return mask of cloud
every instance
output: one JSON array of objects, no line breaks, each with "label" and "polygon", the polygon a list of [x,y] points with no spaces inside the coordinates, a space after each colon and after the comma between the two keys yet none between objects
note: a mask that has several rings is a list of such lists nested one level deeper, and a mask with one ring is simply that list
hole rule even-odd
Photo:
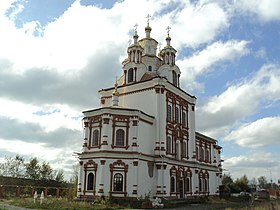
[{"label": "cloud", "polygon": [[252,115],[276,102],[280,99],[280,67],[277,65],[270,65],[265,65],[255,74],[250,77],[252,78],[245,78],[235,84],[230,85],[224,92],[219,95],[213,96],[209,98],[208,102],[197,109],[197,130],[203,130],[209,134],[221,137],[226,133],[217,133],[217,131],[226,131],[230,126],[234,126],[239,123],[247,117]]},{"label": "cloud", "polygon": [[196,82],[196,78],[201,75],[215,70],[218,71],[214,67],[218,64],[228,61],[232,61],[249,53],[247,46],[249,42],[244,40],[239,41],[237,40],[231,40],[224,42],[218,41],[208,46],[204,49],[195,53],[190,57],[183,60],[178,60],[177,63],[183,71],[181,84],[182,84],[189,90],[193,90],[201,85]]},{"label": "cloud", "polygon": [[[249,152],[245,155],[236,156],[228,158],[225,158],[225,163],[224,161],[223,167],[225,170],[225,172],[229,171],[232,176],[236,178],[238,178],[244,175],[245,174],[250,178],[248,179],[254,178],[252,177],[257,178],[261,176],[264,176],[270,179],[270,176],[273,180],[273,181],[277,182],[278,177],[280,176],[279,169],[280,169],[279,158],[280,158],[278,154],[274,154],[267,152],[256,151],[253,151]],[[270,172],[273,171],[272,175]]]},{"label": "cloud", "polygon": [[237,0],[235,1],[237,10],[241,10],[243,13],[247,15],[249,13],[248,12],[256,16],[262,21],[267,22],[267,21],[280,20],[280,1],[278,0],[261,0],[257,1],[253,0]]},{"label": "cloud", "polygon": [[239,128],[235,130],[230,132],[230,134],[225,137],[225,140],[229,141],[233,141],[239,145],[245,147],[250,147],[254,148],[267,146],[269,145],[273,145],[280,144],[279,140],[280,132],[280,117],[278,116],[276,117],[269,117],[260,119],[251,123],[246,124],[239,127]]}]

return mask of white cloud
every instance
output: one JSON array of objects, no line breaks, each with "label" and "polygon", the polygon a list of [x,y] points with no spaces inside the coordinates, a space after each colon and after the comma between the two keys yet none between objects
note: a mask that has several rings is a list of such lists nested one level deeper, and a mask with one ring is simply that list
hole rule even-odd
[{"label": "white cloud", "polygon": [[[240,123],[243,119],[256,113],[261,109],[264,109],[280,99],[280,67],[276,65],[265,65],[254,75],[250,78],[245,78],[241,81],[228,87],[221,95],[212,96],[207,103],[197,109],[197,121],[198,129],[212,134],[214,129],[218,129],[225,131],[230,127]],[[219,137],[225,135],[225,133],[219,133]],[[217,136],[216,132],[215,136]]]},{"label": "white cloud", "polygon": [[228,141],[233,141],[239,145],[241,146],[250,147],[254,148],[267,146],[270,145],[280,144],[279,140],[280,132],[280,117],[279,116],[275,117],[269,117],[260,119],[251,123],[246,124],[233,131],[228,135],[224,139]]},{"label": "white cloud", "polygon": [[[247,151],[249,152],[245,155],[236,156],[228,158],[225,158],[225,163],[224,161],[223,168],[225,169],[225,173],[230,172],[230,173],[234,178],[238,178],[244,175],[245,174],[247,175],[249,179],[256,178],[263,176],[267,177],[268,181],[270,178],[270,174],[272,177],[273,181],[277,182],[277,180],[280,176],[280,172],[279,174],[280,169],[279,158],[280,158],[278,154],[272,154],[267,152],[255,151]],[[269,173],[272,172],[271,174]]]},{"label": "white cloud", "polygon": [[236,0],[235,3],[236,1],[237,10],[240,10],[244,12],[245,13],[249,12],[256,16],[262,21],[267,21],[280,20],[280,1],[278,0],[257,0],[259,1],[253,0]]},{"label": "white cloud", "polygon": [[244,40],[239,41],[237,40],[230,40],[226,42],[219,41],[210,45],[205,49],[196,53],[190,57],[183,60],[178,60],[177,63],[183,71],[181,84],[185,86],[189,91],[197,87],[196,78],[201,75],[214,70],[213,66],[217,65],[219,63],[227,61],[232,61],[249,53],[249,49],[247,48],[248,42]]}]

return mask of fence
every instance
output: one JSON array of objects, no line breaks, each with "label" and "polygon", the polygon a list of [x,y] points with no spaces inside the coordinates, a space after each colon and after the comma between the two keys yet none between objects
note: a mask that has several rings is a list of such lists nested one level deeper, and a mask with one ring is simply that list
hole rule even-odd
[{"label": "fence", "polygon": [[36,190],[39,195],[43,192],[45,197],[57,197],[55,198],[63,197],[74,198],[76,195],[76,189],[74,188],[51,187],[29,186],[8,185],[0,185],[0,198],[20,197],[33,197]]}]

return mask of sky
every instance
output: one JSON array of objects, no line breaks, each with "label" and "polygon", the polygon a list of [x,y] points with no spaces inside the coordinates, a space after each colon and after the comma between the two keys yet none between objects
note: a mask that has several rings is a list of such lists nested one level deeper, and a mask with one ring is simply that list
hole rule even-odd
[{"label": "sky", "polygon": [[82,111],[99,107],[98,89],[113,86],[116,77],[121,76],[121,63],[126,56],[126,51],[134,30],[133,26],[137,23],[139,37],[143,39],[148,13],[150,16],[151,36],[164,45],[167,33],[166,28],[170,26],[171,45],[177,50],[176,62],[181,71],[180,84],[182,89],[197,97],[196,120],[196,130],[217,140],[223,148],[222,155],[224,172],[231,174],[234,179],[246,174],[249,179],[265,176],[274,181],[280,178],[280,35],[280,0],[136,0],[125,0],[121,1],[105,0],[1,0],[0,4],[0,160],[19,154],[27,160],[32,157],[36,157],[40,160],[49,162],[54,169],[64,169],[66,174],[71,174],[73,165],[78,162],[74,154],[82,149],[83,140]]}]

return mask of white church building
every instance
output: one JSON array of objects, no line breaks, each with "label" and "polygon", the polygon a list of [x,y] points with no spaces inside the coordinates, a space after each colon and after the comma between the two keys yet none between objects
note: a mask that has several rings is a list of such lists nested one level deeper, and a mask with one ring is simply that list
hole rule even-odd
[{"label": "white church building", "polygon": [[99,90],[100,100],[100,107],[95,109],[83,111],[84,139],[82,151],[78,155],[79,160],[78,193],[78,198],[93,198],[101,196],[107,196],[117,198],[136,198],[150,196],[170,198],[186,198],[190,196],[218,195],[221,182],[222,165],[221,167],[221,149],[216,140],[197,132],[195,128],[195,113],[196,97],[186,92],[180,88],[180,70],[176,63],[176,51],[171,45],[171,40],[168,29],[166,41],[166,46],[158,51],[158,42],[150,36],[152,30],[148,23],[145,29],[146,37],[139,40],[136,29],[133,37],[134,41],[127,49],[127,57],[122,63],[122,72],[114,87]]}]

